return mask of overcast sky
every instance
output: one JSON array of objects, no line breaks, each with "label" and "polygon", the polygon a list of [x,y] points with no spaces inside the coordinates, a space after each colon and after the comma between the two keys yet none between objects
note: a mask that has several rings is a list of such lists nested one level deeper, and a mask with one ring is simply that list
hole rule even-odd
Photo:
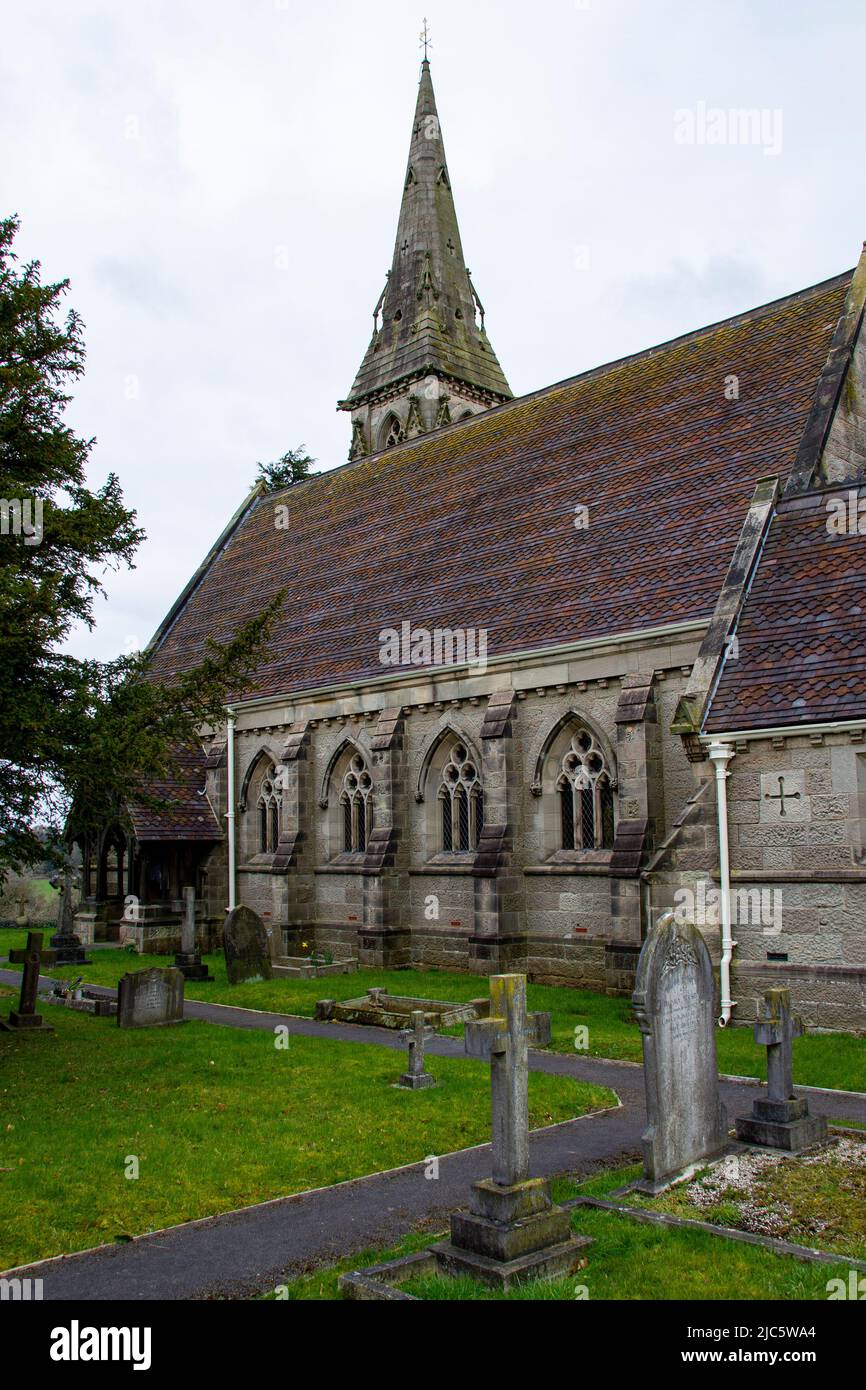
[{"label": "overcast sky", "polygon": [[[432,69],[467,262],[487,311],[487,331],[517,395],[832,276],[855,263],[866,231],[862,57],[866,49],[866,7],[861,0],[607,0],[417,0],[354,0],[2,0],[0,71],[0,212],[20,214],[19,255],[41,259],[45,279],[71,278],[70,300],[87,324],[88,368],[69,416],[77,431],[97,438],[90,478],[115,470],[148,535],[134,572],[111,576],[94,637],[79,635],[74,650],[107,658],[145,643],[252,483],[257,465],[302,442],[325,469],[345,462],[351,429],[334,404],[347,393],[370,336],[373,310],[390,264],[419,72],[418,32],[426,9],[433,39]],[[759,111],[757,138],[745,142],[717,112]]]}]

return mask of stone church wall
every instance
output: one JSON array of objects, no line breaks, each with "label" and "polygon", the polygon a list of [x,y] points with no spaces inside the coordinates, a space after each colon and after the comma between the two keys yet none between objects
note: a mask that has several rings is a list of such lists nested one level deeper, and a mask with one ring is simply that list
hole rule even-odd
[{"label": "stone church wall", "polygon": [[[682,741],[668,732],[687,681],[693,643],[489,672],[470,679],[440,677],[394,689],[333,697],[246,717],[237,740],[238,786],[260,753],[287,767],[280,854],[274,862],[255,852],[252,778],[246,808],[238,816],[238,894],[295,949],[303,942],[370,963],[478,971],[519,968],[540,981],[629,995],[643,930],[687,890],[695,902],[719,881],[714,774],[710,763],[689,763]],[[862,835],[866,790],[866,744],[840,734],[738,744],[728,785],[732,888],[742,896],[744,919],[735,921],[734,1022],[751,1023],[759,995],[774,983],[790,984],[799,1010],[813,1027],[864,1028],[866,998],[866,855]],[[557,855],[558,807],[548,766],[539,796],[538,765],[550,733],[574,711],[596,733],[616,776],[616,824],[638,828],[611,853],[596,851],[573,863]],[[484,773],[485,825],[508,821],[494,849],[484,840],[477,856],[444,857],[439,848],[438,752],[457,735]],[[374,834],[367,856],[340,856],[339,790],[329,778],[350,740],[376,777]],[[214,900],[226,897],[224,852],[212,854],[208,880]],[[718,964],[721,949],[718,919],[693,914]],[[288,737],[303,747],[295,762],[282,759]],[[786,778],[786,816],[778,813],[778,777]],[[757,913],[780,910],[769,922],[749,919]]]}]

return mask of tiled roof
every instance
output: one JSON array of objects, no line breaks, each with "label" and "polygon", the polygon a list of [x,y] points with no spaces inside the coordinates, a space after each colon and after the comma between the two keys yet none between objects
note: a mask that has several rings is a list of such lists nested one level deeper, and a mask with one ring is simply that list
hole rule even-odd
[{"label": "tiled roof", "polygon": [[[287,694],[381,675],[379,632],[408,621],[418,628],[487,629],[490,657],[710,616],[757,479],[790,469],[851,276],[850,272],[808,290],[523,398],[394,449],[320,475],[276,496],[257,497],[160,631],[153,646],[153,671],[163,677],[201,660],[207,636],[224,641],[283,587],[288,594],[255,690],[235,692],[235,698]],[[589,507],[589,530],[575,529],[576,507]],[[739,400],[726,399],[726,378],[739,377]],[[288,529],[275,528],[276,506],[288,507]]]},{"label": "tiled roof", "polygon": [[128,809],[137,841],[184,840],[214,841],[222,839],[220,825],[205,793],[206,775],[205,756],[199,747],[192,750],[180,750],[174,754],[172,775],[161,781],[150,783],[147,788],[149,796],[159,803],[142,806],[130,805]]},{"label": "tiled roof", "polygon": [[712,733],[866,718],[866,534],[840,534],[828,524],[841,501],[847,512],[849,495],[857,496],[857,488],[820,490],[781,501],[737,629],[737,644],[726,662],[705,727]]}]

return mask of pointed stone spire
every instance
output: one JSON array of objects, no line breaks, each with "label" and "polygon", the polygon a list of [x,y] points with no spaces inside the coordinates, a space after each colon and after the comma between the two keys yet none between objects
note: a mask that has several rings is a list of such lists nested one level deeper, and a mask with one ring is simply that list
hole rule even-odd
[{"label": "pointed stone spire", "polygon": [[424,58],[392,266],[374,316],[374,334],[349,396],[338,408],[351,411],[353,424],[352,459],[508,400],[513,396],[484,329],[484,313],[465,263],[429,64]]}]

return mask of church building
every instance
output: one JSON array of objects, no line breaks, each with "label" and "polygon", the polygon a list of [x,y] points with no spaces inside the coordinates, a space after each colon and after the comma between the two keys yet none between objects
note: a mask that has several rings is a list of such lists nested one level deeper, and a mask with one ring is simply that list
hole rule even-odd
[{"label": "church building", "polygon": [[[164,809],[136,809],[87,848],[87,899],[77,920],[81,935],[122,934],[150,950],[175,947],[183,886],[197,886],[203,935],[217,940],[227,909],[242,902],[262,914],[280,953],[298,954],[302,943],[374,966],[525,972],[534,980],[630,995],[640,944],[658,914],[671,908],[704,930],[719,968],[721,1022],[753,1021],[756,998],[771,985],[790,986],[798,1010],[813,1027],[866,1028],[866,255],[853,271],[515,399],[488,335],[483,305],[465,260],[429,64],[424,60],[391,268],[374,313],[373,334],[347,397],[349,461],[274,495],[260,485],[237,512],[160,627],[149,648],[153,674],[165,679],[201,660],[207,636],[224,642],[283,588],[288,594],[253,691],[237,690],[222,727],[207,730],[161,789]],[[135,922],[120,921],[128,894],[140,901]]]}]

